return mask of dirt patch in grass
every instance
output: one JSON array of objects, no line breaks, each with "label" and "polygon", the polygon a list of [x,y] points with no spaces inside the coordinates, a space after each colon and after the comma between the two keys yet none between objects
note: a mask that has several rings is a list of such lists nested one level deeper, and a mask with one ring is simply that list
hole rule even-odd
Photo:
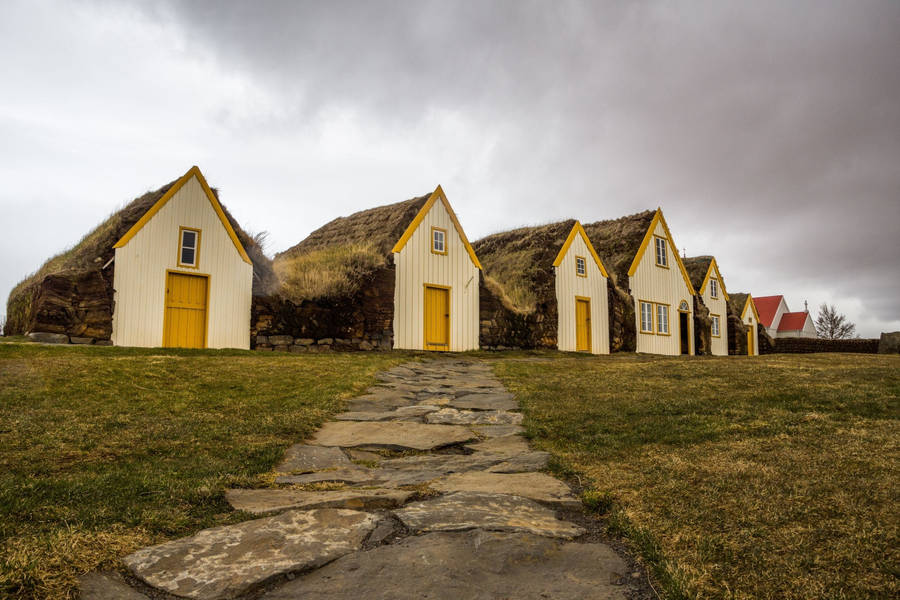
[{"label": "dirt patch in grass", "polygon": [[192,533],[200,529],[250,518],[231,509],[224,499],[224,487],[251,485],[274,466],[287,446],[309,436],[330,414],[343,409],[343,400],[374,383],[374,373],[411,359],[406,353],[294,355],[277,353],[259,354],[237,351],[192,351],[57,347],[21,344],[1,344],[0,353],[0,598],[75,598],[78,575],[98,569],[120,568],[120,557],[143,546]]},{"label": "dirt patch in grass", "polygon": [[669,598],[889,598],[900,594],[898,537],[900,482],[900,358],[886,356],[826,355],[676,359],[640,356],[572,358],[559,355],[548,363],[498,361],[496,372],[524,404],[527,430],[537,447],[553,452],[557,470],[591,487],[590,497],[606,512],[608,526],[644,555]]}]

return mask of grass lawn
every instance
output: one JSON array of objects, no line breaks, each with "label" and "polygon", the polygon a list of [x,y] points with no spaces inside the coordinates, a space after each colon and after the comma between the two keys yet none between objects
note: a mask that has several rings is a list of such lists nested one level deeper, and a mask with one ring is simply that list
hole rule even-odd
[{"label": "grass lawn", "polygon": [[897,598],[900,593],[900,471],[900,357],[869,355],[786,355],[684,359],[627,355],[594,358],[551,354],[549,362],[497,361],[496,371],[524,404],[528,432],[537,446],[555,454],[558,469],[587,485],[586,500],[606,515],[612,531],[620,534],[648,561],[667,598],[758,598],[813,599]]},{"label": "grass lawn", "polygon": [[277,461],[285,447],[306,437],[348,397],[372,383],[375,372],[411,359],[408,353],[370,353],[302,355],[232,351],[191,351],[69,347],[0,343],[0,598],[75,598],[77,575],[97,569],[119,567],[119,558],[138,548],[238,519],[224,500],[223,487],[250,484]]}]

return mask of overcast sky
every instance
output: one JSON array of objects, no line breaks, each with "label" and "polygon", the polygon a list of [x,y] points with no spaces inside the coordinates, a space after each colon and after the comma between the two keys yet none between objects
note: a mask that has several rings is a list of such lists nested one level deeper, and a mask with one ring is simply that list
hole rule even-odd
[{"label": "overcast sky", "polygon": [[568,2],[452,2],[70,2],[4,0],[0,6],[0,214],[0,296],[127,201],[178,177],[197,163],[245,230],[270,232],[269,254],[286,249],[334,217],[426,193],[441,183],[471,240],[512,227],[576,217],[587,222],[662,206],[678,246],[690,255],[715,254],[730,291],[785,295],[792,310],[833,302],[855,322],[864,338],[900,327],[900,1]]}]

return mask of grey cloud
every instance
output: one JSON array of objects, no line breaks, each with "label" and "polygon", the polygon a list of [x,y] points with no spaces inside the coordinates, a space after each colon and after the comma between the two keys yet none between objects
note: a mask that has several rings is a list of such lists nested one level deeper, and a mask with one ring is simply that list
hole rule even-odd
[{"label": "grey cloud", "polygon": [[[740,2],[437,2],[216,2],[100,2],[88,4],[110,13],[134,11],[147,25],[180,32],[185,60],[198,57],[257,88],[271,102],[257,111],[222,106],[211,119],[235,148],[202,147],[209,156],[228,151],[235,172],[242,163],[241,146],[263,135],[281,141],[280,148],[321,133],[319,126],[335,110],[348,112],[367,128],[374,141],[369,156],[378,155],[380,143],[437,135],[432,125],[435,114],[458,116],[460,131],[441,131],[453,152],[435,167],[472,238],[516,225],[574,217],[590,222],[662,205],[679,244],[693,254],[713,253],[738,286],[758,294],[826,291],[849,302],[859,297],[867,318],[885,323],[900,320],[895,300],[900,294],[900,244],[896,243],[900,212],[900,3],[893,0],[847,2],[815,0]],[[312,203],[334,202],[334,215],[323,208],[308,213],[320,221],[366,207],[376,196],[353,199],[314,197]],[[418,172],[389,188],[405,190],[398,198],[377,196],[384,203],[420,192]],[[302,172],[313,181],[306,193],[335,193],[319,174]],[[365,155],[335,163],[333,173],[349,172]]]}]

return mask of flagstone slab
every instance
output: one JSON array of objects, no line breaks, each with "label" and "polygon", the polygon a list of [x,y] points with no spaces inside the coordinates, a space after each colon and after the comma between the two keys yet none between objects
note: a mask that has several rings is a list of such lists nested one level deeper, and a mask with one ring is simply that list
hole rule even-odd
[{"label": "flagstone slab", "polygon": [[312,443],[324,446],[350,447],[374,447],[404,449],[428,450],[469,441],[475,437],[468,428],[449,425],[435,425],[411,422],[328,422],[312,437]]},{"label": "flagstone slab", "polygon": [[126,557],[124,562],[134,575],[151,586],[175,595],[200,600],[215,600],[234,597],[250,590],[276,576],[320,566],[359,548],[378,521],[378,517],[364,512],[327,508],[308,511],[289,511],[276,516],[201,531],[193,536],[142,549]]},{"label": "flagstone slab", "polygon": [[477,452],[502,453],[509,455],[526,453],[530,451],[528,441],[522,435],[514,435],[497,436],[484,441],[472,444],[468,444],[466,447]]},{"label": "flagstone slab", "polygon": [[256,514],[264,514],[293,509],[334,508],[341,508],[367,511],[392,508],[403,505],[413,494],[413,492],[395,489],[370,489],[348,488],[347,489],[328,491],[309,491],[274,489],[230,489],[225,492],[226,499],[234,509]]},{"label": "flagstone slab", "polygon": [[373,483],[377,481],[372,469],[370,469],[357,465],[351,463],[351,467],[294,475],[286,475],[276,477],[275,482],[279,484],[307,484],[327,482],[340,483],[363,484]]},{"label": "flagstone slab", "polygon": [[505,599],[528,600],[625,600],[630,587],[618,584],[629,567],[612,549],[602,544],[563,543],[558,540],[526,534],[510,534],[474,530],[460,533],[434,533],[410,537],[393,544],[347,555],[320,569],[301,576],[263,597],[267,600],[384,600],[494,600]]},{"label": "flagstone slab", "polygon": [[148,600],[148,597],[128,585],[120,574],[116,572],[96,572],[82,576],[79,581],[79,599],[84,600]]},{"label": "flagstone slab", "polygon": [[337,414],[334,418],[340,421],[379,421],[402,420],[413,420],[418,419],[426,414],[440,410],[440,407],[426,404],[418,404],[420,405],[398,407],[397,409],[385,411],[351,411]]},{"label": "flagstone slab", "polygon": [[572,523],[557,519],[554,511],[523,497],[499,493],[469,492],[458,492],[422,502],[416,502],[393,512],[410,529],[417,532],[458,531],[476,528],[493,531],[522,532],[551,537],[570,539],[584,533],[584,529]]},{"label": "flagstone slab", "polygon": [[502,462],[489,467],[486,471],[494,473],[519,473],[539,471],[547,467],[550,455],[548,452],[538,451],[534,451],[513,456]]},{"label": "flagstone slab", "polygon": [[573,496],[570,489],[562,482],[544,473],[493,473],[477,471],[450,474],[436,481],[429,486],[433,489],[442,492],[478,492],[516,495],[533,500],[556,505],[576,508],[581,506],[580,501]]},{"label": "flagstone slab", "polygon": [[520,434],[524,434],[524,428],[520,425],[474,425],[470,428],[481,437],[491,438],[510,435]]},{"label": "flagstone slab", "polygon": [[459,410],[447,407],[428,414],[423,418],[425,422],[431,424],[465,425],[474,424],[513,424],[517,425],[521,423],[523,419],[523,414],[504,411],[486,410],[468,411],[470,410]]},{"label": "flagstone slab", "polygon": [[275,472],[290,473],[305,473],[344,467],[352,467],[352,463],[346,455],[338,448],[315,446],[303,444],[294,444],[286,450],[283,460],[275,468]]},{"label": "flagstone slab", "polygon": [[467,393],[464,395],[458,396],[447,404],[453,408],[460,409],[483,411],[504,411],[519,410],[519,405],[515,400],[513,395],[508,393]]}]

